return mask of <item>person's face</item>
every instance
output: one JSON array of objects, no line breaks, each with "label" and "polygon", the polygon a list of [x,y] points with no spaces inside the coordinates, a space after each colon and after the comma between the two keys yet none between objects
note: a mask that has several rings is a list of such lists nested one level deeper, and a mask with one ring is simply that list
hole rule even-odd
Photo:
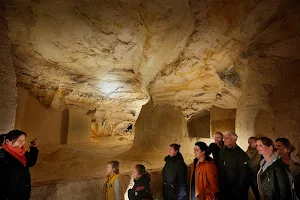
[{"label": "person's face", "polygon": [[233,137],[229,134],[228,134],[224,136],[224,142],[225,146],[231,147],[232,146],[237,142],[232,138]]},{"label": "person's face", "polygon": [[220,134],[214,134],[214,140],[216,144],[220,144],[218,143],[222,142],[223,138]]},{"label": "person's face", "polygon": [[265,155],[269,155],[273,153],[273,148],[272,146],[268,146],[264,145],[262,141],[261,140],[257,140],[256,143],[257,147],[256,147],[258,151],[259,154],[264,156]]},{"label": "person's face", "polygon": [[108,164],[107,167],[107,174],[113,174],[114,173],[114,169],[111,164]]},{"label": "person's face", "polygon": [[6,140],[6,144],[15,148],[21,148],[25,143],[25,135],[20,135],[17,139],[16,141],[12,141]]},{"label": "person's face", "polygon": [[137,179],[141,176],[136,168],[134,168],[132,173],[132,177],[133,179]]},{"label": "person's face", "polygon": [[205,151],[203,151],[198,147],[200,146],[195,145],[194,150],[194,154],[197,159],[203,158],[205,153]]},{"label": "person's face", "polygon": [[283,145],[283,143],[279,141],[278,141],[276,142],[275,143],[275,148],[276,148],[279,155],[285,154],[289,153],[289,149]]},{"label": "person's face", "polygon": [[257,144],[256,146],[256,143],[254,139],[249,139],[248,142],[250,148],[256,148]]},{"label": "person's face", "polygon": [[172,147],[170,147],[168,152],[169,156],[171,156],[172,157],[176,155],[178,151],[176,150]]}]

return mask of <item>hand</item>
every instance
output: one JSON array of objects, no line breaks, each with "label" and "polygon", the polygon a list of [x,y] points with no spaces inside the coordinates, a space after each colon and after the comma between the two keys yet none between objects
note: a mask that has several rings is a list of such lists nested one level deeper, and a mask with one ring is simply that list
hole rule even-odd
[{"label": "hand", "polygon": [[30,142],[30,147],[37,147],[38,144],[36,139]]}]

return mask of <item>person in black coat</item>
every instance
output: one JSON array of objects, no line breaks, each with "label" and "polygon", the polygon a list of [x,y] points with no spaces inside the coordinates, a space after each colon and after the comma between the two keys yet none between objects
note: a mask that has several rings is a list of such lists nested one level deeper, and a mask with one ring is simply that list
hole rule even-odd
[{"label": "person in black coat", "polygon": [[164,159],[166,163],[165,164],[162,171],[163,181],[163,199],[166,200],[180,200],[187,199],[187,167],[185,163],[181,153],[179,152],[180,148],[180,144],[171,144],[169,150],[169,155]]},{"label": "person in black coat", "polygon": [[250,187],[252,176],[250,168],[250,161],[248,156],[236,143],[237,139],[237,135],[232,132],[227,132],[224,136],[224,142],[225,146],[221,149],[219,157],[219,172],[220,190],[220,194],[221,200],[248,200],[248,191]]},{"label": "person in black coat", "polygon": [[128,196],[129,200],[153,200],[153,198],[150,186],[150,174],[146,172],[146,170],[144,166],[140,164],[139,164],[135,166],[135,167],[132,174],[132,178],[134,179],[134,184],[133,188],[128,190]]},{"label": "person in black coat", "polygon": [[5,137],[5,141],[1,150],[0,148],[0,183],[1,181],[0,190],[0,199],[11,200],[30,200],[31,185],[31,181],[29,168],[35,165],[38,155],[38,150],[36,146],[37,144],[33,141],[30,148],[30,152],[26,151],[25,147],[23,146],[25,142],[26,133],[18,130],[13,130],[8,133]]},{"label": "person in black coat", "polygon": [[214,143],[211,143],[209,146],[207,153],[207,155],[210,155],[212,153],[214,160],[215,163],[218,168],[219,166],[219,155],[221,150],[224,145],[223,138],[223,133],[219,132],[215,132],[217,133],[214,133],[213,138],[214,136]]}]

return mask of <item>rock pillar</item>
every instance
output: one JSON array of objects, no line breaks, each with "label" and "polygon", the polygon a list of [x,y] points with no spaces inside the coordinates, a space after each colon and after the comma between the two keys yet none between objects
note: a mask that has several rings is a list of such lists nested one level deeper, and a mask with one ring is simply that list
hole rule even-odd
[{"label": "rock pillar", "polygon": [[0,133],[6,133],[12,129],[13,129],[15,121],[17,101],[17,97],[16,78],[15,71],[12,60],[10,42],[8,36],[8,29],[7,22],[5,19],[5,15],[4,0],[0,0],[0,58],[0,83],[1,87],[0,92]]},{"label": "rock pillar", "polygon": [[255,58],[250,64],[245,82],[242,91],[242,95],[237,106],[236,127],[236,132],[239,136],[238,143],[245,149],[247,146],[247,141],[248,137],[256,135],[263,135],[269,137],[274,140],[279,137],[285,137],[291,140],[297,148],[299,145],[299,138],[300,125],[299,127],[300,115],[299,111],[300,105],[300,81],[299,60],[294,60],[275,58],[269,58]]}]

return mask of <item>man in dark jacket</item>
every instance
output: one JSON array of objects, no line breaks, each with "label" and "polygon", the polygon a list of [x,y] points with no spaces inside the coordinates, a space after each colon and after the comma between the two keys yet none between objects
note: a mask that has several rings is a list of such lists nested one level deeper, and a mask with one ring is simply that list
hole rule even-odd
[{"label": "man in dark jacket", "polygon": [[237,139],[237,135],[232,132],[227,132],[224,137],[224,141],[225,147],[222,148],[220,152],[219,163],[219,174],[220,184],[221,200],[248,200],[248,191],[250,186],[251,180],[251,172],[249,164],[249,158],[247,154],[236,144]]},{"label": "man in dark jacket", "polygon": [[163,199],[168,200],[180,200],[187,199],[187,167],[185,163],[181,153],[179,152],[179,148],[173,147],[174,143],[170,146],[169,154],[165,159],[165,165],[162,171],[163,181]]},{"label": "man in dark jacket", "polygon": [[223,134],[220,132],[216,132],[216,134],[215,132],[213,136],[214,138],[214,143],[212,143],[209,145],[208,152],[207,152],[209,156],[212,153],[214,160],[215,163],[218,168],[219,166],[219,155],[220,151],[224,145],[223,138]]}]

